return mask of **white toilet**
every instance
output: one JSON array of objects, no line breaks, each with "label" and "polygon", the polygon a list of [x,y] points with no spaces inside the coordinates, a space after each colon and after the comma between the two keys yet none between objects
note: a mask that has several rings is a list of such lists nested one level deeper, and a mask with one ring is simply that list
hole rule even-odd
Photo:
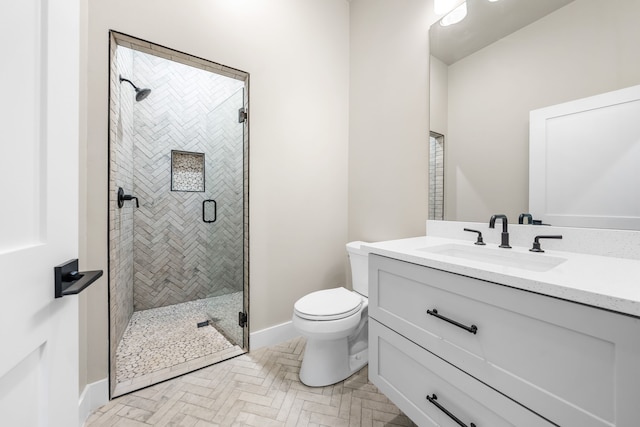
[{"label": "white toilet", "polygon": [[293,324],[297,331],[307,339],[306,346],[299,375],[301,381],[308,386],[324,386],[336,383],[345,379],[366,365],[368,361],[368,270],[367,253],[360,248],[362,242],[357,241],[346,244],[351,266],[354,292],[342,287],[313,292],[299,299],[294,305]]}]

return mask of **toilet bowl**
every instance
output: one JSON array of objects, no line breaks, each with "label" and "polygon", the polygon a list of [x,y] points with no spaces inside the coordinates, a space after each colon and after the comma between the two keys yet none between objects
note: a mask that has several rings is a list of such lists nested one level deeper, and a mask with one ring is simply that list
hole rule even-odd
[{"label": "toilet bowl", "polygon": [[341,287],[313,292],[300,298],[294,305],[293,326],[307,340],[299,375],[301,382],[309,386],[324,386],[340,382],[359,370],[368,363],[368,301],[367,252],[359,248],[363,242],[352,242],[347,244],[352,273],[353,291]]}]

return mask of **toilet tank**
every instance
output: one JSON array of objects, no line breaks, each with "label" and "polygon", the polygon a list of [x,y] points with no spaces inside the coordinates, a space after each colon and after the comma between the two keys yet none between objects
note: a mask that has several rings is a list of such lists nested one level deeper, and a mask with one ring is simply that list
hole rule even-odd
[{"label": "toilet tank", "polygon": [[353,290],[364,296],[368,297],[368,251],[361,249],[361,245],[367,242],[356,241],[355,242],[351,242],[346,245],[351,267]]}]

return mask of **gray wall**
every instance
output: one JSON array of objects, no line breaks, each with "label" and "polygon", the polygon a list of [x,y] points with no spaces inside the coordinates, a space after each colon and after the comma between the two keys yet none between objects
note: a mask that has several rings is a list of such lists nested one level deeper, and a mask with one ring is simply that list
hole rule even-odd
[{"label": "gray wall", "polygon": [[425,0],[351,0],[350,5],[350,70],[349,163],[348,234],[349,240],[376,241],[424,235],[428,198],[428,81],[429,75],[428,32],[432,3]]}]

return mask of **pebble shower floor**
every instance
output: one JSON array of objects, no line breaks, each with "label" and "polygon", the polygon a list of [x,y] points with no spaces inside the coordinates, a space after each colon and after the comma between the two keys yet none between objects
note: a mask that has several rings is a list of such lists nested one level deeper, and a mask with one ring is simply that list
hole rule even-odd
[{"label": "pebble shower floor", "polygon": [[[123,394],[184,373],[225,359],[243,353],[242,346],[243,330],[237,324],[237,313],[242,306],[242,292],[241,292],[158,308],[134,312],[116,352],[116,382],[115,395]],[[197,327],[197,323],[210,319],[210,326]]]}]

